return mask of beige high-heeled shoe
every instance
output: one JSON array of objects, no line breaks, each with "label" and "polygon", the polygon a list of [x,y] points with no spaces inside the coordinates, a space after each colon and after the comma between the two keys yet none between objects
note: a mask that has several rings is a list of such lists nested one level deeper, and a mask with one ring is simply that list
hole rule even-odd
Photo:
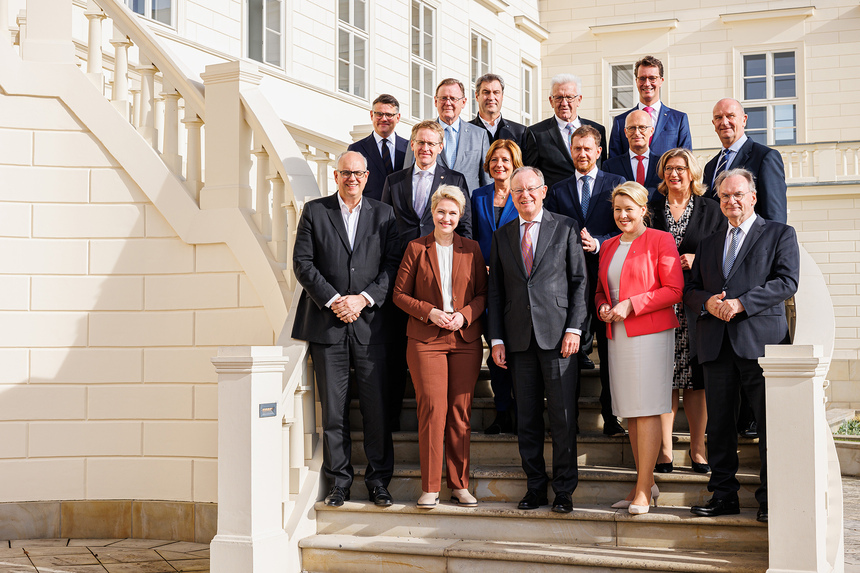
[{"label": "beige high-heeled shoe", "polygon": [[436,507],[439,501],[439,497],[438,492],[422,492],[422,494],[417,501],[417,507],[423,509],[431,509]]},{"label": "beige high-heeled shoe", "polygon": [[[616,509],[628,509],[631,505],[631,501],[625,500],[621,500],[611,505],[611,508]],[[651,498],[653,502],[655,507],[657,506],[657,499],[661,495],[656,483],[651,486]],[[642,513],[648,513],[647,512],[640,512]]]}]

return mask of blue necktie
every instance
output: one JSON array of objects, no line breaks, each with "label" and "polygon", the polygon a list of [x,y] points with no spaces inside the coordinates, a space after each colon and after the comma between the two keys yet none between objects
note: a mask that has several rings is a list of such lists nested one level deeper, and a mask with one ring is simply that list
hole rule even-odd
[{"label": "blue necktie", "polygon": [[737,256],[740,231],[740,227],[735,227],[730,230],[732,235],[731,240],[724,263],[723,270],[724,278],[728,277],[731,271]]},{"label": "blue necktie", "polygon": [[453,127],[449,125],[445,129],[445,156],[448,168],[453,169],[456,158],[456,138]]},{"label": "blue necktie", "polygon": [[587,217],[588,209],[590,201],[591,190],[590,185],[590,177],[585,175],[582,179],[582,193],[581,206],[582,210],[583,220]]}]

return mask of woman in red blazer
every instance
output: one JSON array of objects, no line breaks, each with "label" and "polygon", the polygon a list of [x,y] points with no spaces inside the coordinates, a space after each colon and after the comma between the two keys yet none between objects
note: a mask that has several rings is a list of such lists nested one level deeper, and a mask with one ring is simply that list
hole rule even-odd
[{"label": "woman in red blazer", "polygon": [[438,187],[431,200],[435,232],[409,242],[395,282],[393,298],[395,304],[409,315],[407,327],[407,360],[416,392],[419,429],[419,453],[422,477],[422,493],[417,502],[418,507],[428,509],[437,506],[441,483],[443,444],[447,465],[447,485],[452,491],[451,501],[469,507],[477,506],[477,499],[468,491],[471,405],[483,353],[481,320],[487,301],[487,271],[478,242],[458,236],[454,231],[465,208],[465,197],[458,187],[447,185]]},{"label": "woman in red blazer", "polygon": [[629,435],[637,470],[637,483],[626,499],[613,504],[614,508],[627,508],[630,514],[647,513],[652,499],[656,500],[659,494],[653,475],[662,437],[660,415],[671,411],[671,391],[674,357],[674,330],[679,324],[672,305],[681,301],[684,282],[679,256],[672,234],[646,228],[648,191],[636,182],[625,182],[612,192],[614,218],[622,234],[607,240],[601,245],[597,289],[595,301],[599,316],[607,325],[610,387],[612,396],[613,414],[627,419]]}]

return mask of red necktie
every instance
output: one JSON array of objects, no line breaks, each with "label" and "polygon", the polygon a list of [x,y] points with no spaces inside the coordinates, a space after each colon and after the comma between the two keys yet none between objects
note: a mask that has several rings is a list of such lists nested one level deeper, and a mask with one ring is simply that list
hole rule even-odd
[{"label": "red necktie", "polygon": [[527,275],[531,274],[533,262],[533,245],[529,231],[534,222],[525,222],[524,232],[521,241],[521,249],[524,263]]},{"label": "red necktie", "polygon": [[636,172],[636,182],[639,184],[644,186],[645,177],[644,160],[644,156],[640,155],[637,155],[636,158],[638,160],[638,164]]}]

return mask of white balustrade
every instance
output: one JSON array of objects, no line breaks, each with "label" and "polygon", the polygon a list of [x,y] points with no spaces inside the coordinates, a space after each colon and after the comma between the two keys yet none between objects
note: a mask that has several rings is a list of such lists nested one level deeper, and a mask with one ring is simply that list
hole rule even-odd
[{"label": "white balustrade", "polygon": [[104,81],[102,47],[102,24],[106,17],[104,13],[93,0],[89,0],[86,10],[84,14],[88,21],[87,60],[87,75],[100,91],[104,92]]},{"label": "white balustrade", "polygon": [[179,101],[181,96],[166,80],[163,84],[163,90],[160,94],[163,100],[163,124],[162,131],[163,135],[162,154],[162,159],[172,172],[181,176],[182,158],[179,152]]},{"label": "white balustrade", "polygon": [[139,96],[136,100],[136,115],[138,119],[138,131],[150,145],[157,149],[157,132],[155,126],[155,112],[154,108],[155,88],[155,75],[157,71],[156,67],[150,64],[142,64],[135,67],[140,76],[140,91]]},{"label": "white balustrade", "polygon": [[272,232],[272,213],[271,188],[269,176],[270,169],[269,158],[269,154],[262,145],[258,145],[252,152],[256,158],[256,183],[255,212],[254,219],[262,235],[271,238]]},{"label": "white balustrade", "polygon": [[186,155],[186,186],[193,197],[199,202],[200,192],[203,186],[202,177],[202,161],[201,130],[203,123],[197,115],[186,108],[183,123],[186,127],[187,150]]}]

